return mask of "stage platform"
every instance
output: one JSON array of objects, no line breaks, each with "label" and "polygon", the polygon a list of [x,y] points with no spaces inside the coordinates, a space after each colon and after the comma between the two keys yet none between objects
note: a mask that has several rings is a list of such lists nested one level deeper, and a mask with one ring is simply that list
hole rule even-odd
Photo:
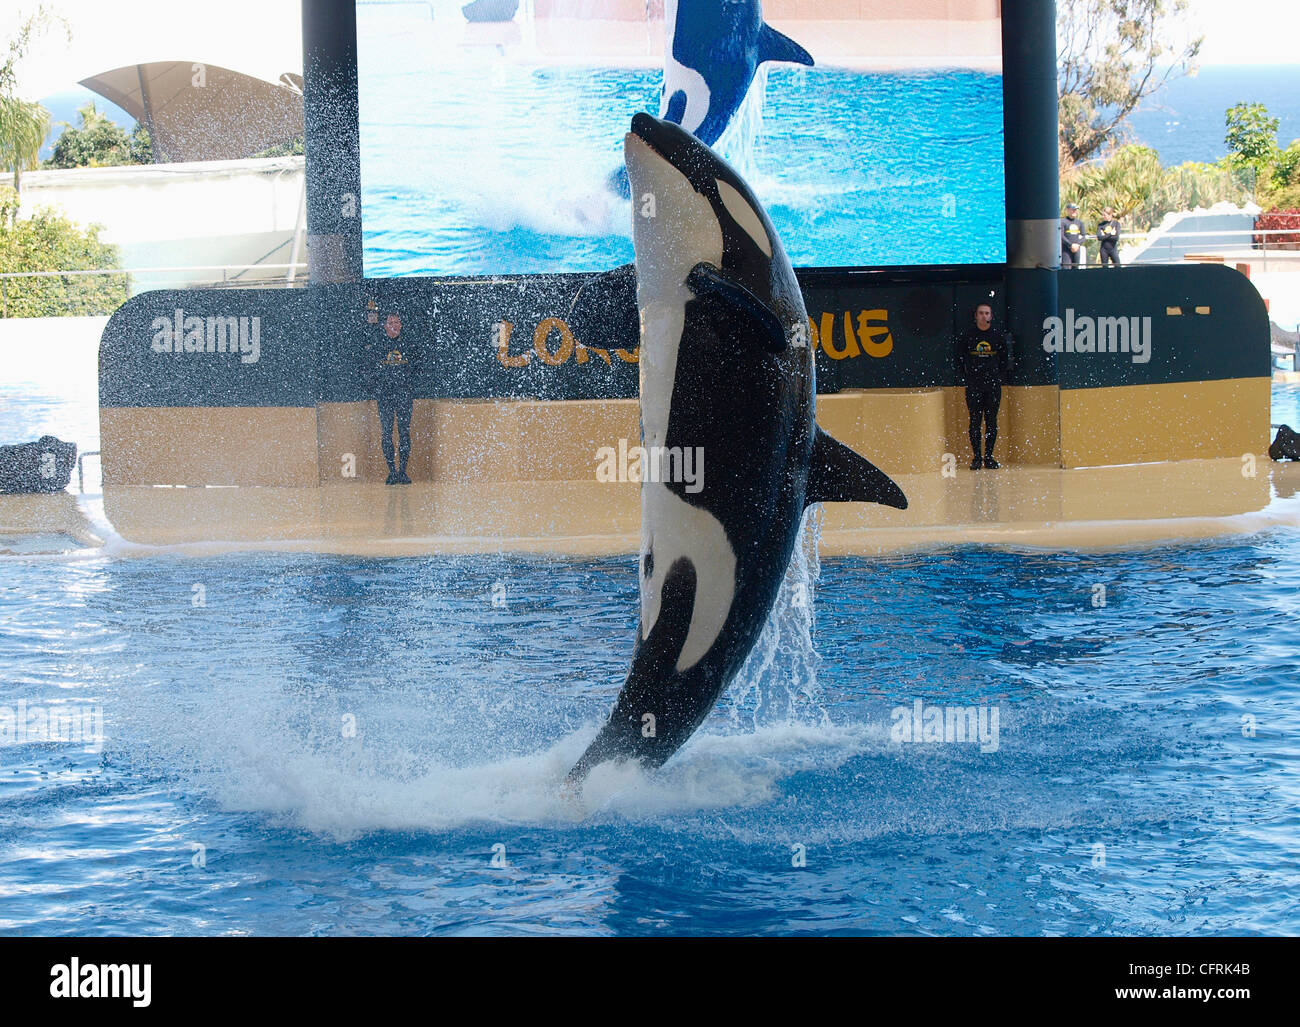
[{"label": "stage platform", "polygon": [[[486,483],[422,483],[396,487],[357,483],[298,488],[117,487],[99,496],[0,497],[0,551],[16,554],[100,551],[114,556],[203,555],[234,551],[314,552],[382,557],[440,554],[533,553],[575,556],[623,555],[638,551],[640,523],[639,486],[635,483],[524,481]],[[1276,527],[1300,528],[1300,465],[1258,461],[1253,478],[1240,458],[1079,469],[1016,466],[972,472],[961,464],[949,478],[941,472],[895,476],[911,502],[907,512],[872,505],[830,504],[823,508],[821,549],[823,556],[864,555],[966,544],[1053,550],[1106,549],[1254,532]]]}]

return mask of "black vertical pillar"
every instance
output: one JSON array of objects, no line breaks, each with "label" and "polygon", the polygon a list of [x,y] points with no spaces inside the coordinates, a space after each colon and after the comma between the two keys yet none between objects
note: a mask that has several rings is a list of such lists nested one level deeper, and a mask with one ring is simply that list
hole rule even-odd
[{"label": "black vertical pillar", "polygon": [[1002,20],[1007,240],[1007,291],[1008,325],[1016,340],[1017,370],[1011,379],[1014,384],[1037,385],[1057,382],[1054,358],[1041,349],[1043,319],[1057,313],[1057,271],[1060,259],[1059,228],[1059,167],[1055,0],[1002,0]]},{"label": "black vertical pillar", "polygon": [[308,265],[311,285],[360,281],[362,275],[360,185],[356,32],[356,10],[354,0],[302,0],[302,17]]}]

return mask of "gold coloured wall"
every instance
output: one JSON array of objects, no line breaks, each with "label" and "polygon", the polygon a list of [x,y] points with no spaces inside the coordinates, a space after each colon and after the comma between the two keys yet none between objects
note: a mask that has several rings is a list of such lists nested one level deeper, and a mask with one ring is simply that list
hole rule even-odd
[{"label": "gold coloured wall", "polygon": [[1087,389],[1060,390],[1061,462],[1066,468],[1264,454],[1269,446],[1271,381],[1266,377]]},{"label": "gold coloured wall", "polygon": [[100,425],[102,474],[105,485],[270,486],[298,486],[318,483],[317,450],[317,413],[315,407],[100,407]]},{"label": "gold coloured wall", "polygon": [[[323,403],[317,408],[255,407],[101,408],[103,479],[107,485],[282,486],[384,481],[388,472],[382,453],[376,403]],[[1005,386],[999,418],[998,460],[1005,464],[1066,468],[1261,454],[1268,448],[1270,380],[1249,379],[1069,390],[1048,386]],[[408,474],[416,482],[593,481],[600,447],[639,444],[639,409],[637,400],[506,401],[414,401]],[[968,417],[962,388],[850,390],[817,398],[818,421],[824,429],[890,474],[922,474],[938,468],[949,453],[961,464],[969,460]]]}]

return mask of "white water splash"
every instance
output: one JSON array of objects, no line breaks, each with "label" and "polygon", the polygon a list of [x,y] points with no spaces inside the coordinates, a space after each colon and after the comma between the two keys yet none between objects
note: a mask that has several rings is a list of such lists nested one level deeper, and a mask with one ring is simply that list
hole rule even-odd
[{"label": "white water splash", "polygon": [[830,726],[818,680],[819,659],[813,644],[816,587],[820,575],[819,544],[821,525],[821,506],[813,506],[806,513],[783,584],[760,637],[731,687],[728,717],[733,731],[753,730],[776,724]]},{"label": "white water splash", "polygon": [[757,155],[759,142],[763,131],[767,81],[767,69],[765,65],[759,65],[749,90],[726,129],[714,144],[713,149],[727,161],[742,179],[751,182],[758,177]]}]

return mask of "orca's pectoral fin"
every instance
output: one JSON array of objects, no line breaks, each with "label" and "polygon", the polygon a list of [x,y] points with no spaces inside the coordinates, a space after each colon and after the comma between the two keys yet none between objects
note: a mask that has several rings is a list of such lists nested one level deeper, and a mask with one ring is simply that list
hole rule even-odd
[{"label": "orca's pectoral fin", "polygon": [[757,49],[759,63],[772,61],[814,66],[814,59],[805,49],[793,40],[764,23],[760,32]]},{"label": "orca's pectoral fin", "polygon": [[692,269],[687,278],[686,284],[697,297],[716,300],[733,312],[755,324],[756,331],[748,334],[757,339],[764,350],[776,354],[784,352],[789,345],[789,340],[780,320],[775,313],[746,287],[728,278],[718,268],[702,261]]},{"label": "orca's pectoral fin", "polygon": [[908,502],[900,488],[888,476],[862,457],[818,428],[815,437],[806,490],[806,505],[821,502],[871,502],[906,510]]}]

